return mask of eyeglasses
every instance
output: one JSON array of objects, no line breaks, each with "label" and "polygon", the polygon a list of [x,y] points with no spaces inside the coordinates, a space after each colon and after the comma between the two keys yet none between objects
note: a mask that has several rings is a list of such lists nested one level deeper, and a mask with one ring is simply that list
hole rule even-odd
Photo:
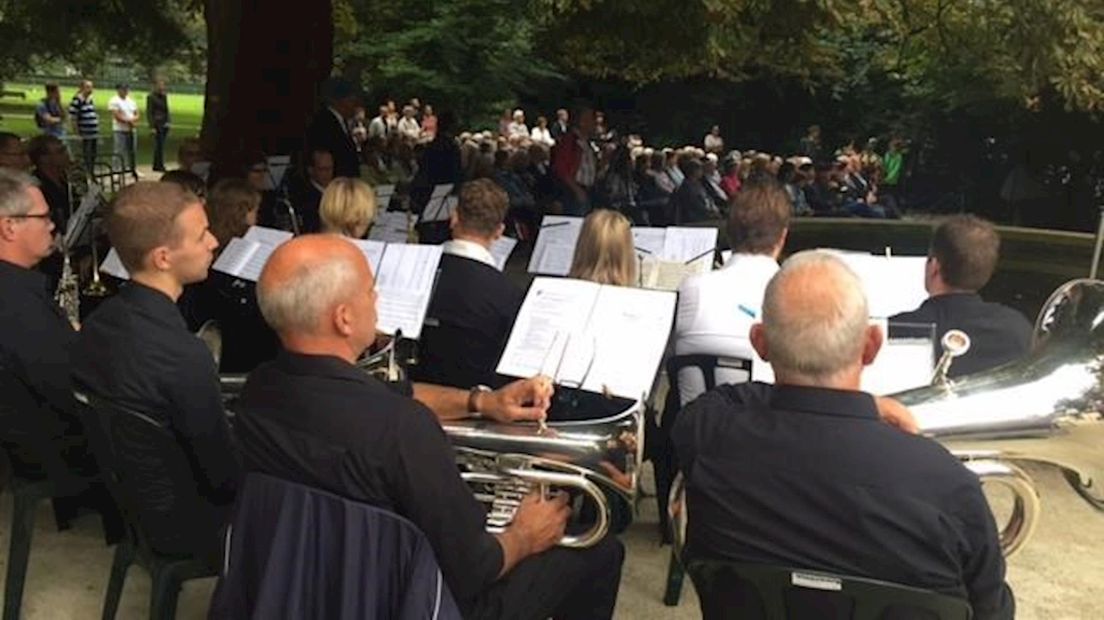
[{"label": "eyeglasses", "polygon": [[51,218],[51,214],[47,213],[41,214],[19,214],[4,216],[9,218],[18,219],[41,219],[45,220]]}]

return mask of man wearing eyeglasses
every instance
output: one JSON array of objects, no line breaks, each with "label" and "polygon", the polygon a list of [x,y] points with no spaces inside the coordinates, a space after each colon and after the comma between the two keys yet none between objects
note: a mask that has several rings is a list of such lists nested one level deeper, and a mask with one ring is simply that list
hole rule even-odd
[{"label": "man wearing eyeglasses", "polygon": [[[52,253],[54,224],[46,200],[29,175],[0,168],[0,370],[4,375],[4,397],[0,402],[0,439],[18,476],[34,479],[50,479],[61,486],[75,477],[85,478],[96,474],[95,462],[90,455],[72,394],[69,369],[68,350],[77,335],[48,289],[47,277],[34,268]],[[102,487],[99,499],[106,500]]]}]

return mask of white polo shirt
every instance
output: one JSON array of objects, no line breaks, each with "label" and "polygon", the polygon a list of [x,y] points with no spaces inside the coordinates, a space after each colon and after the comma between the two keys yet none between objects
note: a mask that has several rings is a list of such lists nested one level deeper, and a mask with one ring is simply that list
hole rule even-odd
[{"label": "white polo shirt", "polygon": [[[113,112],[117,111],[121,112],[123,117],[132,121],[137,117],[138,108],[136,102],[128,95],[125,99],[116,95],[109,100],[108,107],[109,111]],[[115,119],[114,114],[112,114],[112,123],[113,131],[122,132],[130,132],[134,130],[130,125],[124,124]]]},{"label": "white polo shirt", "polygon": [[[748,360],[756,358],[748,335],[751,326],[760,319],[764,294],[767,284],[779,269],[778,263],[770,256],[758,254],[734,254],[721,269],[687,278],[680,287],[675,332],[675,355],[701,354]],[[684,404],[704,391],[705,383],[700,373],[693,369],[686,369],[679,375],[680,397]],[[726,382],[739,382],[749,380],[745,373],[732,369],[718,370],[718,378]]]}]

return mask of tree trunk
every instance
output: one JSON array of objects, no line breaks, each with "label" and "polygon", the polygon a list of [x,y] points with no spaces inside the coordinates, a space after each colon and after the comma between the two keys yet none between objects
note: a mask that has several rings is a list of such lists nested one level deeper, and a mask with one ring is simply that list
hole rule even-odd
[{"label": "tree trunk", "polygon": [[254,153],[296,155],[302,150],[305,132],[317,103],[320,84],[330,75],[333,59],[332,0],[205,0],[208,46],[206,95],[201,140],[217,176],[240,176]]}]

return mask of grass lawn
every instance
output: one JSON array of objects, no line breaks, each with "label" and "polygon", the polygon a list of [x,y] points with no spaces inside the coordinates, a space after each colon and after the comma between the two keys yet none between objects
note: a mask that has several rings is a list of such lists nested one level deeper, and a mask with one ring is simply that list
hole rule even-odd
[{"label": "grass lawn", "polygon": [[[20,83],[4,83],[4,90],[24,93],[25,99],[10,97],[0,98],[0,131],[8,131],[27,137],[41,133],[34,120],[34,109],[45,95],[43,86]],[[172,122],[165,149],[166,165],[171,168],[175,165],[177,146],[182,139],[199,135],[203,112],[203,94],[175,94],[170,91],[168,97]],[[129,94],[137,103],[142,116],[138,133],[138,165],[150,166],[152,162],[153,137],[145,118],[145,102],[148,91],[132,89]],[[111,118],[106,105],[115,92],[109,85],[106,89],[98,86],[92,95],[100,117],[100,135],[111,135]],[[76,91],[76,87],[62,85],[61,90],[61,102],[67,107]],[[101,141],[100,153],[111,151],[111,140],[108,136],[106,145]],[[79,158],[79,147],[73,154]]]}]

